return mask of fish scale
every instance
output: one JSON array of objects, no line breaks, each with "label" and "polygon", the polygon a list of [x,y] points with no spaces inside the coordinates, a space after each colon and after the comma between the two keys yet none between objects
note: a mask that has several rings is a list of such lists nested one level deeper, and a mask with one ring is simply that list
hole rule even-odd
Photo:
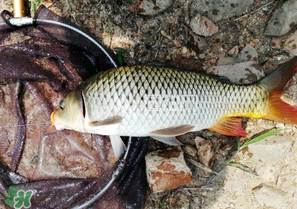
[{"label": "fish scale", "polygon": [[99,121],[119,116],[124,119],[116,127],[115,134],[131,136],[148,136],[152,131],[186,124],[196,126],[192,131],[199,130],[212,127],[225,117],[249,116],[260,117],[267,114],[268,93],[264,86],[258,85],[234,85],[222,82],[209,76],[190,71],[184,71],[168,68],[164,68],[148,66],[134,66],[132,67],[123,67],[112,69],[104,73],[98,74],[85,82],[82,87],[86,107],[90,120]]}]

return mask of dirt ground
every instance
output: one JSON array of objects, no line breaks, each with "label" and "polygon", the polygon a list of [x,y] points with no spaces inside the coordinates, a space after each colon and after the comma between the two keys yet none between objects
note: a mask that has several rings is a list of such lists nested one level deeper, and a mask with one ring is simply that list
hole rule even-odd
[{"label": "dirt ground", "polygon": [[[117,0],[79,0],[69,1],[48,0],[40,2],[58,14],[68,18],[91,34],[115,54],[120,53],[112,48],[119,47],[124,49],[128,52],[123,54],[124,65],[144,64],[155,61],[169,63],[178,67],[201,71],[206,71],[209,67],[218,65],[225,58],[231,59],[234,55],[231,50],[235,48],[241,51],[246,45],[251,46],[256,50],[258,58],[257,62],[262,63],[261,67],[265,74],[269,73],[282,61],[287,60],[290,56],[281,49],[271,47],[271,37],[264,36],[264,29],[273,11],[281,5],[276,1],[270,0],[256,0],[239,15],[215,22],[219,32],[211,36],[205,37],[194,35],[189,23],[196,13],[194,5],[200,1],[184,0],[168,1],[170,6],[164,11],[154,15],[140,15],[138,10],[130,11],[138,5],[132,0],[121,1]],[[258,119],[249,119],[246,124],[246,129],[249,134],[243,141],[265,130],[275,128],[283,128],[281,132],[258,143],[249,146],[236,154],[233,160],[251,168],[257,175],[245,172],[237,168],[226,166],[226,162],[235,153],[237,146],[236,137],[228,137],[209,131],[188,134],[179,138],[185,145],[194,146],[193,139],[198,135],[212,142],[215,154],[213,172],[208,172],[189,161],[189,159],[199,160],[195,157],[185,154],[189,167],[193,170],[194,182],[175,190],[149,195],[146,208],[297,208],[296,194],[297,190],[297,154],[296,135],[297,131],[296,126]],[[2,0],[0,10],[6,9],[11,11],[11,2],[7,0]],[[151,151],[160,146],[152,142]],[[32,0],[29,4],[32,13],[34,12]]]}]

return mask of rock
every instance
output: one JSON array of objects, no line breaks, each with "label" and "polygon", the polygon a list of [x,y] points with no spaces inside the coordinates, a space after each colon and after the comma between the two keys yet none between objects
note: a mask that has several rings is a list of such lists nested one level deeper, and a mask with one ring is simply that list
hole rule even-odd
[{"label": "rock", "polygon": [[236,62],[236,59],[233,57],[219,57],[217,63],[218,66],[227,65],[228,65],[232,64]]},{"label": "rock", "polygon": [[184,27],[186,34],[188,40],[189,38],[190,42],[193,42],[195,46],[197,46],[199,50],[204,51],[208,46],[208,45],[204,37],[200,36],[199,36],[193,32],[191,28],[189,27],[184,25]]},{"label": "rock", "polygon": [[178,48],[182,47],[182,45],[179,40],[175,40],[177,39],[173,40],[174,46]]},{"label": "rock", "polygon": [[258,62],[258,54],[255,48],[250,46],[251,45],[246,45],[239,53],[237,58],[237,62],[253,61]]},{"label": "rock", "polygon": [[128,6],[127,9],[128,10],[131,12],[140,14],[144,15],[153,16],[158,14],[164,11],[169,8],[172,4],[172,0],[156,0],[156,4],[153,3],[153,1],[147,0],[142,0],[144,1],[136,2],[135,2]]},{"label": "rock", "polygon": [[182,147],[183,151],[187,154],[193,157],[196,157],[197,155],[197,149],[190,145],[186,145]]},{"label": "rock", "polygon": [[295,75],[287,84],[285,89],[284,90],[282,95],[281,98],[283,101],[293,106],[296,106],[297,108],[297,75]]},{"label": "rock", "polygon": [[266,185],[261,185],[253,189],[253,193],[255,198],[262,207],[263,207],[284,208],[286,201],[286,197],[284,193],[283,192],[273,188]]},{"label": "rock", "polygon": [[259,170],[260,170],[262,169],[257,169],[257,172],[264,181],[266,182],[275,184],[277,181],[279,175],[279,171],[278,167],[270,165],[265,165],[261,168],[263,168],[263,172],[260,174]]},{"label": "rock", "polygon": [[250,61],[246,61],[248,62],[237,63],[230,65],[214,66],[207,69],[207,73],[213,74],[226,77],[233,83],[240,84],[246,84],[255,82],[262,78],[265,75],[262,69],[260,69],[256,63],[257,62]]},{"label": "rock", "polygon": [[276,49],[281,49],[283,46],[285,42],[282,38],[272,38],[271,42],[270,43],[271,48]]},{"label": "rock", "polygon": [[290,54],[296,56],[297,56],[297,31],[287,39],[284,45],[284,50]]},{"label": "rock", "polygon": [[199,160],[200,160],[202,164],[211,168],[213,166],[214,158],[214,149],[212,144],[210,140],[206,140],[200,137],[196,137],[194,140],[196,144],[198,151]]},{"label": "rock", "polygon": [[238,55],[239,49],[237,48],[239,48],[237,45],[233,47],[233,48],[228,51],[228,55],[233,56],[231,57],[236,57]]},{"label": "rock", "polygon": [[246,9],[251,5],[253,4],[254,0],[236,0],[238,1],[230,0],[202,0],[200,1],[196,1],[192,4],[190,8],[190,12],[193,14],[197,12],[210,18],[211,20],[216,22],[225,19],[227,19],[233,16],[243,14]]},{"label": "rock", "polygon": [[181,48],[181,55],[184,57],[188,58],[192,57],[192,55],[191,51],[188,47],[184,46],[182,47]]},{"label": "rock", "polygon": [[172,40],[172,38],[166,31],[162,30],[159,32],[166,38],[170,40]]},{"label": "rock", "polygon": [[268,165],[276,165],[282,161],[288,152],[292,145],[293,141],[292,137],[286,136],[272,136],[254,144],[249,145],[249,151],[253,156],[253,157],[256,162],[260,161],[263,162]]},{"label": "rock", "polygon": [[160,192],[166,190],[171,190],[188,183],[192,181],[192,174],[184,159],[183,152],[176,148],[172,150],[160,151],[155,151],[150,153],[145,157],[146,161],[146,167],[147,179],[150,189],[151,193]]},{"label": "rock", "polygon": [[271,18],[270,19],[265,30],[264,34],[268,36],[281,36],[286,34],[287,33],[296,25],[297,21],[297,1],[295,0],[288,0],[279,8],[274,11]]},{"label": "rock", "polygon": [[255,47],[256,45],[256,43],[254,41],[250,41],[249,45],[252,47]]},{"label": "rock", "polygon": [[198,13],[191,19],[190,23],[190,27],[194,33],[198,34],[196,35],[207,36],[211,36],[218,32],[218,28],[211,20],[206,17],[201,15]]}]

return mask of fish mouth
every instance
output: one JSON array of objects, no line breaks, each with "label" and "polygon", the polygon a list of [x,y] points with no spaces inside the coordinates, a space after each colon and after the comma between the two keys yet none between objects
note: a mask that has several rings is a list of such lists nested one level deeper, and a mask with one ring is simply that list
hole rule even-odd
[{"label": "fish mouth", "polygon": [[50,117],[51,119],[51,123],[50,130],[51,132],[54,126],[55,128],[55,129],[59,131],[62,130],[67,129],[67,127],[65,127],[61,122],[60,124],[59,119],[57,122],[57,119],[55,117],[57,113],[57,111],[53,111],[55,112],[52,112]]},{"label": "fish mouth", "polygon": [[55,117],[56,111],[55,111],[53,112],[52,112],[50,117],[51,119],[51,123],[50,130],[51,132],[54,125],[55,121]]}]

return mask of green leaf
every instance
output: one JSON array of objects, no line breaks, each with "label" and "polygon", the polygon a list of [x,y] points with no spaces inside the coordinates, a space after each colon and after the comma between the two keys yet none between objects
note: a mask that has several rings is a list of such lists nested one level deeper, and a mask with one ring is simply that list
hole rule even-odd
[{"label": "green leaf", "polygon": [[266,59],[266,60],[260,63],[259,64],[260,67],[264,66],[269,60],[270,59]]},{"label": "green leaf", "polygon": [[125,53],[129,53],[127,50],[120,47],[115,47],[112,49],[118,52]]},{"label": "green leaf", "polygon": [[239,150],[241,146],[240,143],[240,141],[241,137],[236,137],[237,143],[237,149]]},{"label": "green leaf", "polygon": [[281,131],[283,130],[281,129],[277,129],[275,130],[271,130],[265,133],[250,140],[249,140],[243,144],[240,148],[240,150],[249,145],[255,143],[264,139],[271,136],[276,134],[280,132]]},{"label": "green leaf", "polygon": [[118,55],[118,61],[120,66],[123,66],[123,57],[121,52],[119,52]]},{"label": "green leaf", "polygon": [[45,0],[31,0],[30,2],[34,3],[33,4],[33,10],[35,14],[37,12],[37,8],[40,3],[44,1]]},{"label": "green leaf", "polygon": [[249,167],[239,163],[234,162],[230,162],[228,163],[227,164],[227,165],[235,167],[240,169],[244,171],[255,175],[258,176],[258,174],[250,168]]},{"label": "green leaf", "polygon": [[113,50],[117,51],[118,62],[120,66],[123,66],[123,54],[126,53],[130,53],[128,51],[120,47],[114,47]]}]

